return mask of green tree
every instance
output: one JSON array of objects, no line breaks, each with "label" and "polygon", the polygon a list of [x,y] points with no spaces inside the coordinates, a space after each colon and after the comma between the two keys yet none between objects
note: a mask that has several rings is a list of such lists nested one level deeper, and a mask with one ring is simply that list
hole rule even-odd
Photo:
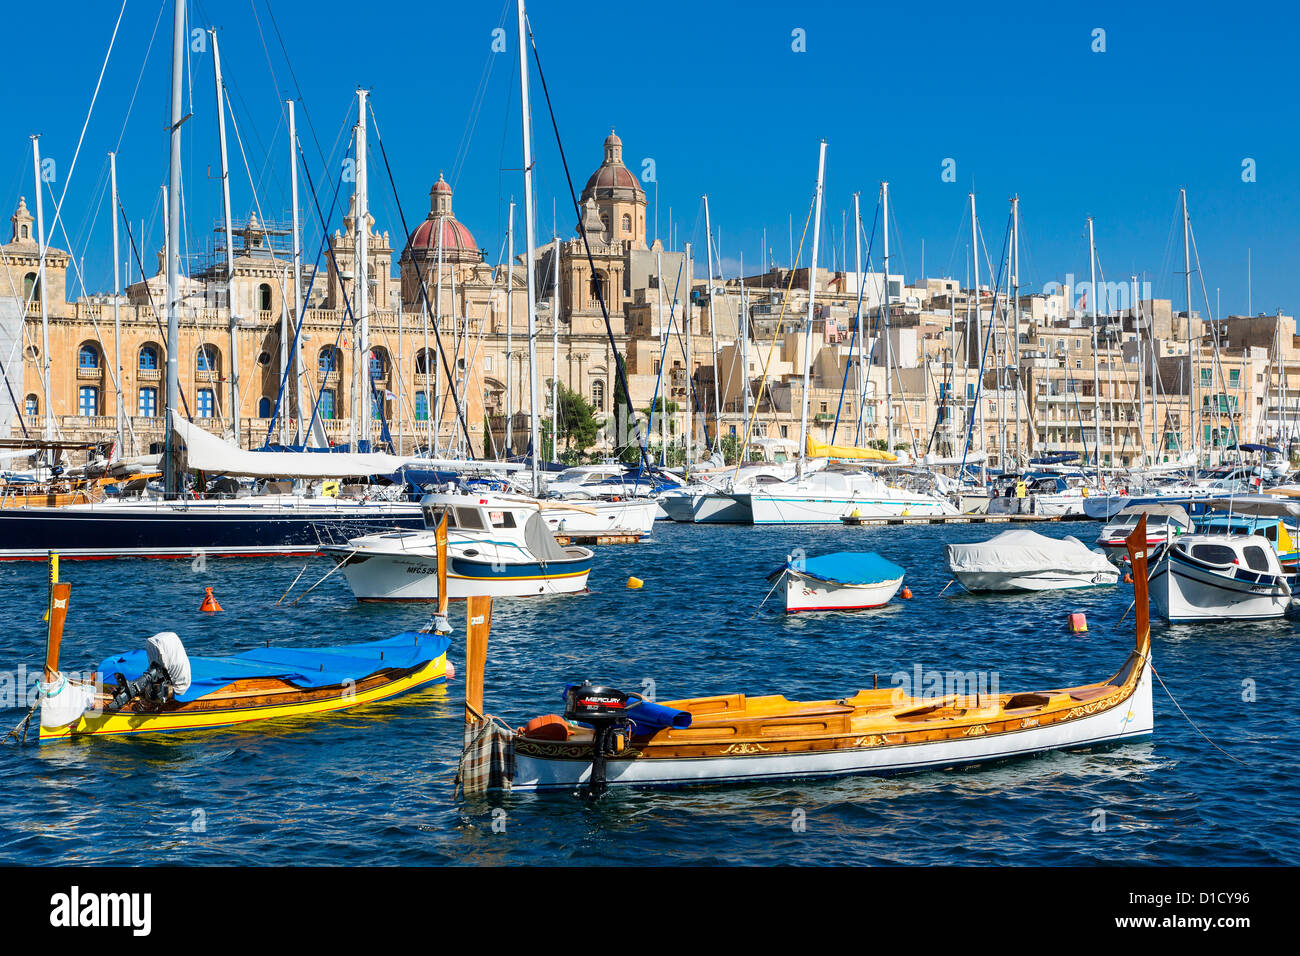
[{"label": "green tree", "polygon": [[571,450],[583,451],[594,444],[600,427],[593,406],[580,394],[560,384],[558,390],[558,426],[559,434],[565,441],[566,456]]}]

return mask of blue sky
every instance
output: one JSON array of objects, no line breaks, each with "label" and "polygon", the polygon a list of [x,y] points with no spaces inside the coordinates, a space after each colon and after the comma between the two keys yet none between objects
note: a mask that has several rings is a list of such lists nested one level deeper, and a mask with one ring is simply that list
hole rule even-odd
[{"label": "blue sky", "polygon": [[[816,2],[618,4],[536,0],[529,9],[577,189],[600,161],[602,138],[615,125],[634,173],[653,159],[649,217],[667,240],[670,209],[679,242],[705,240],[700,196],[707,192],[727,271],[743,256],[748,272],[761,262],[764,230],[777,262],[788,262],[790,217],[798,236],[812,195],[819,138],[828,140],[823,266],[840,255],[842,216],[859,190],[868,232],[881,179],[891,182],[894,267],[911,279],[926,274],[967,276],[967,194],[973,187],[989,257],[1001,254],[1010,195],[1022,198],[1022,286],[1028,291],[1088,270],[1085,217],[1094,216],[1103,277],[1114,282],[1143,273],[1156,294],[1183,304],[1178,189],[1186,186],[1211,309],[1219,292],[1223,313],[1247,309],[1247,249],[1253,262],[1253,310],[1294,312],[1300,191],[1298,81],[1291,59],[1300,15],[1286,5],[1250,4],[1227,10],[1194,4],[898,4],[882,7]],[[289,207],[283,99],[300,93],[299,130],[323,204],[337,179],[354,112],[352,92],[368,86],[409,226],[428,214],[428,189],[441,169],[456,188],[455,211],[495,262],[504,232],[506,202],[522,193],[513,2],[356,4],[324,0],[190,0],[191,27],[217,26],[234,110],[263,211],[277,218]],[[111,288],[111,237],[106,197],[107,151],[119,144],[119,183],[129,218],[144,221],[149,271],[161,239],[159,187],[165,180],[171,13],[156,0],[129,0],[75,171],[71,160],[121,4],[109,1],[19,5],[8,13],[12,35],[30,38],[28,59],[10,62],[0,101],[7,122],[0,140],[0,194],[9,208],[33,191],[29,134],[40,131],[42,154],[55,160],[55,195],[68,186],[63,220],[92,292]],[[211,47],[189,59],[185,165],[188,249],[200,251],[220,213]],[[537,78],[533,73],[540,240],[550,236],[553,200],[561,234],[572,234],[575,221]],[[400,250],[401,223],[372,134],[371,209]],[[232,128],[232,194],[237,216],[255,207]],[[305,255],[315,258],[320,238],[304,198]],[[504,26],[508,50],[494,54],[492,30]],[[941,180],[944,159],[955,160],[955,183]],[[1105,52],[1092,52],[1097,29],[1105,30]],[[1242,182],[1246,159],[1254,160],[1255,182]],[[795,30],[803,31],[805,51],[793,50]]]}]

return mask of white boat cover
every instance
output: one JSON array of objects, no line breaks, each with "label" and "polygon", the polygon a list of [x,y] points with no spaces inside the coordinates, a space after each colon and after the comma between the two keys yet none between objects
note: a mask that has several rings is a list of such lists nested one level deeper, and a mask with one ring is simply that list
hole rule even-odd
[{"label": "white boat cover", "polygon": [[184,444],[183,466],[187,469],[220,474],[264,478],[336,478],[352,476],[391,475],[404,468],[428,469],[435,468],[490,468],[496,470],[518,470],[520,464],[482,461],[471,462],[398,456],[385,453],[353,453],[257,451],[242,449],[174,415],[172,421],[174,435]]},{"label": "white boat cover", "polygon": [[189,659],[181,641],[175,632],[161,632],[147,639],[146,644],[147,659],[152,663],[159,663],[166,671],[175,691],[179,695],[188,690],[191,684],[191,668]]},{"label": "white boat cover", "polygon": [[946,545],[949,569],[954,572],[985,573],[1020,573],[1049,570],[1073,572],[1114,571],[1114,567],[1106,557],[1090,549],[1072,535],[1061,539],[1049,537],[1027,530],[1016,529],[1002,532],[986,542]]}]

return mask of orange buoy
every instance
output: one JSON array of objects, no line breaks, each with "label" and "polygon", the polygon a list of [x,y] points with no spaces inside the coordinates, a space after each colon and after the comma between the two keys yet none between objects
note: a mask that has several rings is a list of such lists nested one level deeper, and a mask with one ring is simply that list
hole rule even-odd
[{"label": "orange buoy", "polygon": [[1069,629],[1072,633],[1086,633],[1088,629],[1086,621],[1086,615],[1082,612],[1075,612],[1070,614],[1068,619]]},{"label": "orange buoy", "polygon": [[1126,572],[1123,579],[1124,583],[1129,584],[1133,584],[1133,578],[1130,572]]},{"label": "orange buoy", "polygon": [[519,731],[520,734],[536,740],[561,741],[567,740],[570,734],[570,729],[568,724],[560,715],[549,714],[533,718]]},{"label": "orange buoy", "polygon": [[910,588],[904,587],[901,592],[902,599],[909,600],[914,596]]},{"label": "orange buoy", "polygon": [[223,610],[217,601],[214,596],[212,587],[205,587],[205,596],[199,610],[203,612],[215,613]]},{"label": "orange buoy", "polygon": [[448,659],[445,663],[445,676],[446,680],[454,680],[456,675],[456,670],[453,662]]}]

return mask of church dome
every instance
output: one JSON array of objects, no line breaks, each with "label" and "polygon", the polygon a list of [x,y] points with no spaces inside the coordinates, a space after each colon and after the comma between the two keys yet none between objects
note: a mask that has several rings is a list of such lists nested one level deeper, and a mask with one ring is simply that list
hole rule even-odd
[{"label": "church dome", "polygon": [[589,178],[582,193],[583,199],[595,196],[597,191],[601,191],[600,198],[606,198],[612,195],[609,191],[617,190],[624,194],[622,198],[644,201],[644,191],[637,179],[622,162],[622,140],[612,130],[604,142],[604,160],[599,168]]},{"label": "church dome", "polygon": [[481,261],[481,253],[471,233],[466,226],[456,219],[452,207],[452,189],[440,173],[438,181],[430,189],[431,208],[428,216],[411,235],[407,245],[407,253],[418,253],[425,258],[437,258],[440,241],[444,261]]}]

